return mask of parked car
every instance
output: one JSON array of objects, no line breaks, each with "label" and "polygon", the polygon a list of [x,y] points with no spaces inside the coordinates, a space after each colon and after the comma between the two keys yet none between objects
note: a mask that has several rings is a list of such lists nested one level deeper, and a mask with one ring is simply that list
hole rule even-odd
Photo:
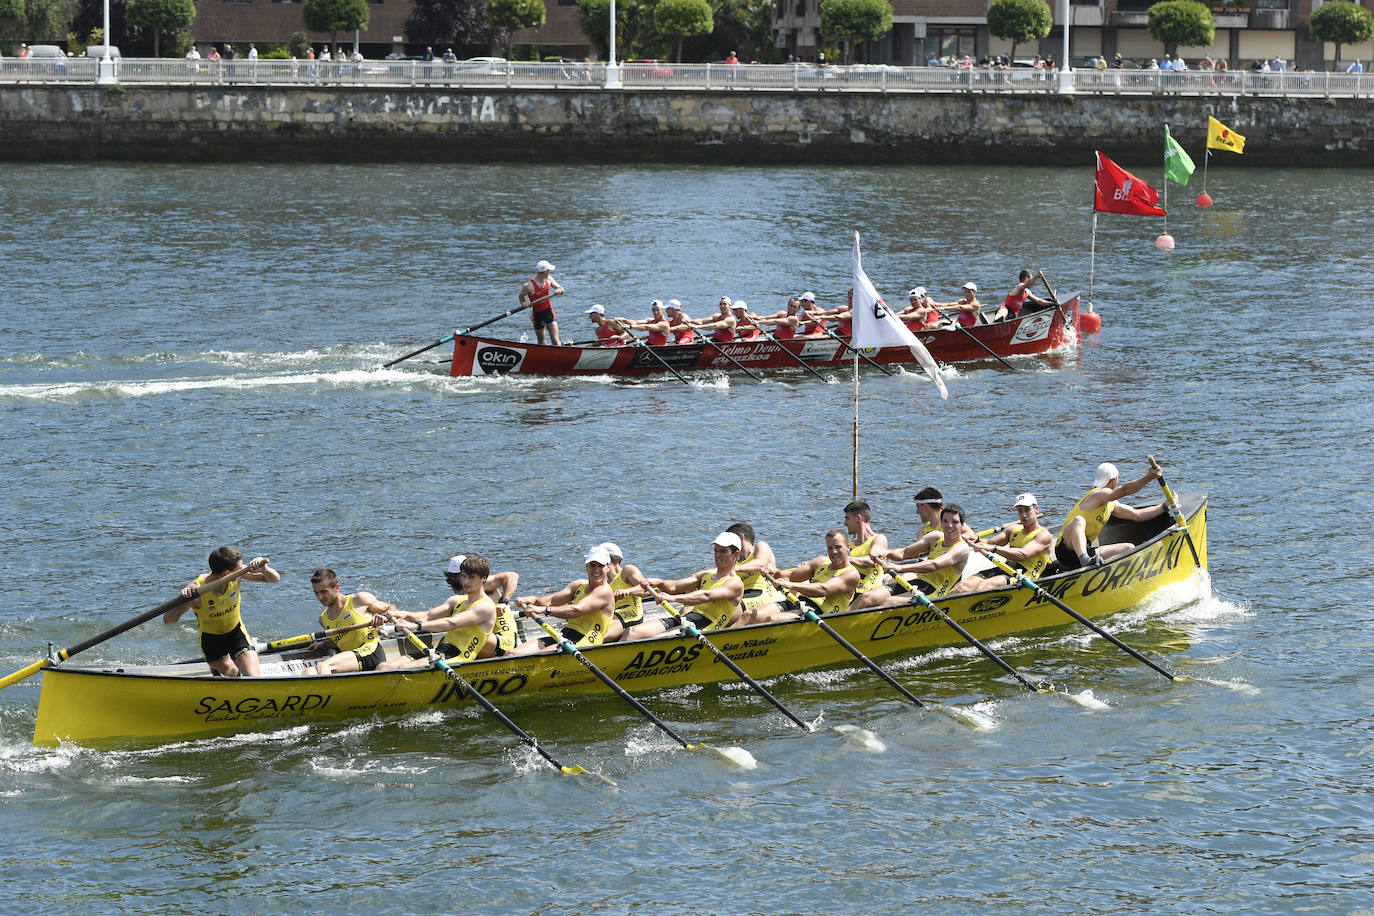
[{"label": "parked car", "polygon": [[504,58],[494,57],[475,57],[459,61],[453,65],[456,73],[467,75],[505,75],[507,71],[507,62]]},{"label": "parked car", "polygon": [[674,74],[672,68],[664,61],[657,59],[631,59],[623,63],[636,66],[628,68],[627,76],[631,73],[646,77],[670,77]]},{"label": "parked car", "polygon": [[[104,45],[91,45],[86,48],[85,57],[93,59],[105,59],[106,49]],[[119,47],[109,46],[109,55],[111,59],[121,59]]]}]

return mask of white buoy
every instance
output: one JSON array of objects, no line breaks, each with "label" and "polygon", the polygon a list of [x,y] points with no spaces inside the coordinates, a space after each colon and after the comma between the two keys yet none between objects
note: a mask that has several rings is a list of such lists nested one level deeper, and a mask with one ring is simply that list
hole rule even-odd
[{"label": "white buoy", "polygon": [[1162,234],[1155,240],[1155,247],[1159,250],[1173,250],[1175,246],[1174,238],[1168,234]]}]

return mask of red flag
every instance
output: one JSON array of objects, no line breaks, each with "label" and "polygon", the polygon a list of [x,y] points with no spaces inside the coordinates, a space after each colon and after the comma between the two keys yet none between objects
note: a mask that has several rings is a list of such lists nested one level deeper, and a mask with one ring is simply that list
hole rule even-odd
[{"label": "red flag", "polygon": [[1167,212],[1158,206],[1159,194],[1154,188],[1122,168],[1101,153],[1097,152],[1094,207],[1095,211],[1119,213],[1131,215],[1164,216]]}]

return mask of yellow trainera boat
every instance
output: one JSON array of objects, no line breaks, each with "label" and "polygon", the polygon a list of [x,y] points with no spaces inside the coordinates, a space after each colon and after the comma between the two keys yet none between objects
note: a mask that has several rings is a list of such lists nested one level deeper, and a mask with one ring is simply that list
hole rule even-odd
[{"label": "yellow trainera boat", "polygon": [[[437,669],[299,677],[308,662],[298,653],[263,657],[263,677],[240,679],[213,678],[203,662],[141,667],[86,667],[55,664],[45,670],[33,739],[36,746],[75,742],[92,746],[124,746],[378,714],[397,713],[472,702],[462,687]],[[1100,618],[1135,605],[1163,587],[1184,581],[1206,566],[1206,494],[1192,494],[1180,499],[1198,561],[1183,532],[1166,516],[1139,524],[1111,521],[1099,539],[1106,543],[1129,541],[1139,546],[1103,566],[1039,580],[1045,589],[1085,617]],[[678,636],[587,649],[587,657],[633,693],[728,680],[735,675],[692,637]],[[854,657],[812,622],[803,620],[757,625],[707,633],[708,638],[753,677],[762,678],[826,666],[855,664]],[[571,656],[554,650],[532,656],[487,659],[456,666],[461,676],[499,706],[575,695],[608,694],[608,689]],[[834,629],[871,658],[921,651],[963,642],[932,610],[910,604],[829,615],[825,619]],[[1044,628],[1079,625],[1038,592],[1014,586],[944,598],[936,603],[976,637],[983,640]],[[395,640],[389,640],[388,654],[400,652]]]}]

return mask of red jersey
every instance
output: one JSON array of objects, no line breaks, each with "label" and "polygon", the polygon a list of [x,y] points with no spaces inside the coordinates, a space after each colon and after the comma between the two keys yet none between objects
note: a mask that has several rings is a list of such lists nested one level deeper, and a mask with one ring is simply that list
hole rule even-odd
[{"label": "red jersey", "polygon": [[596,337],[608,346],[624,346],[625,342],[616,332],[612,330],[608,323],[603,322],[595,328]]},{"label": "red jersey", "polygon": [[551,288],[551,280],[546,280],[542,286],[538,283],[537,279],[533,278],[529,281],[533,291],[530,297],[533,310],[533,316],[539,320],[547,316],[549,321],[554,319],[554,311],[550,294]]},{"label": "red jersey", "polygon": [[743,341],[754,340],[760,338],[760,330],[756,325],[750,324],[737,326],[736,339]]},{"label": "red jersey", "polygon": [[646,337],[647,343],[651,346],[663,346],[667,344],[669,340],[668,334],[651,330]]},{"label": "red jersey", "polygon": [[712,339],[718,342],[731,342],[735,339],[735,335],[732,329],[723,327],[715,330],[712,334]]},{"label": "red jersey", "polygon": [[670,327],[674,336],[674,343],[681,344],[686,344],[691,343],[695,340],[696,332],[694,328],[686,325],[679,315],[679,318],[670,320]]},{"label": "red jersey", "polygon": [[1028,291],[1023,290],[1019,295],[1013,294],[1008,294],[1004,300],[1003,305],[1012,317],[1017,317],[1025,302],[1029,295]]}]

